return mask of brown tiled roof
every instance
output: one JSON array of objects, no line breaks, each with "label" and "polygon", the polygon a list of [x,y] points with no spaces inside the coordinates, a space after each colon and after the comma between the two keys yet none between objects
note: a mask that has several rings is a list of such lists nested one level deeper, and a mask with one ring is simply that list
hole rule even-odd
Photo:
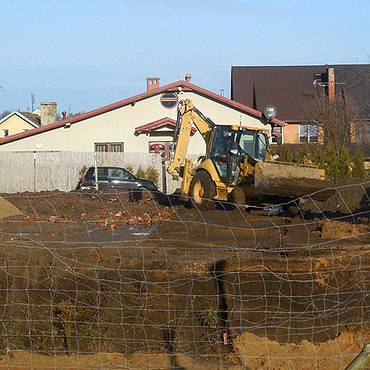
[{"label": "brown tiled roof", "polygon": [[262,111],[266,105],[271,104],[277,108],[277,117],[285,121],[300,120],[304,118],[306,107],[313,102],[313,97],[318,95],[317,88],[313,83],[315,73],[326,73],[326,68],[322,65],[316,66],[268,66],[254,67],[232,66],[232,84],[231,88],[232,92],[231,98],[236,101]]},{"label": "brown tiled roof", "polygon": [[18,112],[28,119],[34,123],[38,126],[42,125],[41,124],[41,119],[39,115],[33,113],[27,112]]},{"label": "brown tiled roof", "polygon": [[334,67],[337,95],[344,88],[346,94],[354,103],[358,107],[360,118],[370,118],[370,65],[353,65],[329,65],[293,66],[232,66],[231,99],[259,110],[263,110],[268,103],[276,106],[278,112],[277,117],[287,122],[294,121],[298,122],[304,120],[306,112],[313,99],[323,93],[325,87],[313,83],[315,79],[315,74],[321,74],[323,83],[327,82],[327,67]]},{"label": "brown tiled roof", "polygon": [[339,87],[343,86],[347,97],[348,97],[358,110],[359,118],[366,119],[370,119],[370,64],[352,64],[350,65],[333,65],[335,72],[335,82],[338,83],[337,88],[337,93],[339,93]]}]

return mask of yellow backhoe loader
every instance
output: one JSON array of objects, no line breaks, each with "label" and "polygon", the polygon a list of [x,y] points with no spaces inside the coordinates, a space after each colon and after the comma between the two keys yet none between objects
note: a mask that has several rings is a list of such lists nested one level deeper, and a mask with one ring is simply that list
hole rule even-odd
[{"label": "yellow backhoe loader", "polygon": [[[316,199],[324,200],[330,195],[330,191],[320,191],[334,185],[326,179],[325,171],[314,166],[280,162],[274,161],[268,151],[270,131],[267,124],[265,129],[233,125],[217,125],[199,111],[188,98],[180,101],[178,105],[178,116],[174,140],[173,150],[167,171],[174,177],[182,177],[181,188],[181,194],[187,199],[191,199],[195,206],[205,209],[214,204],[213,200],[228,201],[240,205],[246,205],[246,199],[260,199],[264,197],[277,197],[282,201],[299,197],[308,194],[315,193]],[[190,136],[193,124],[206,142],[206,151],[199,163],[193,164],[192,159],[186,158]]]}]

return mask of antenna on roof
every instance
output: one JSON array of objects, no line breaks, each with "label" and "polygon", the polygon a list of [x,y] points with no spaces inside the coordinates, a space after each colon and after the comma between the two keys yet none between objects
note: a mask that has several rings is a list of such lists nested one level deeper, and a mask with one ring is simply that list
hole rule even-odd
[{"label": "antenna on roof", "polygon": [[31,108],[32,108],[31,112],[35,111],[34,110],[35,100],[35,94],[33,93],[31,93]]}]

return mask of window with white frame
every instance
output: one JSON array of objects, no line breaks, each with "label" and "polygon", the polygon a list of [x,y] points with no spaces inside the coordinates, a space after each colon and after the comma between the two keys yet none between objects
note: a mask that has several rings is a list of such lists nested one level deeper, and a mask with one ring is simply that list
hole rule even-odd
[{"label": "window with white frame", "polygon": [[299,129],[299,135],[300,143],[318,143],[318,128],[317,124],[300,124]]}]

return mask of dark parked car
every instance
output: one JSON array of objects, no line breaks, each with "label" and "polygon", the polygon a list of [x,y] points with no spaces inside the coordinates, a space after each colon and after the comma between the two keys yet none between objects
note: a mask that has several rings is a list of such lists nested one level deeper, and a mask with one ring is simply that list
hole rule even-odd
[{"label": "dark parked car", "polygon": [[[153,192],[157,192],[158,189],[154,182],[149,180],[136,177],[124,168],[116,167],[98,167],[98,186],[99,190],[103,188],[112,188],[132,190],[141,190],[146,189]],[[90,167],[85,173],[78,184],[77,189],[82,189],[95,188],[96,183],[95,176],[95,167]]]}]

